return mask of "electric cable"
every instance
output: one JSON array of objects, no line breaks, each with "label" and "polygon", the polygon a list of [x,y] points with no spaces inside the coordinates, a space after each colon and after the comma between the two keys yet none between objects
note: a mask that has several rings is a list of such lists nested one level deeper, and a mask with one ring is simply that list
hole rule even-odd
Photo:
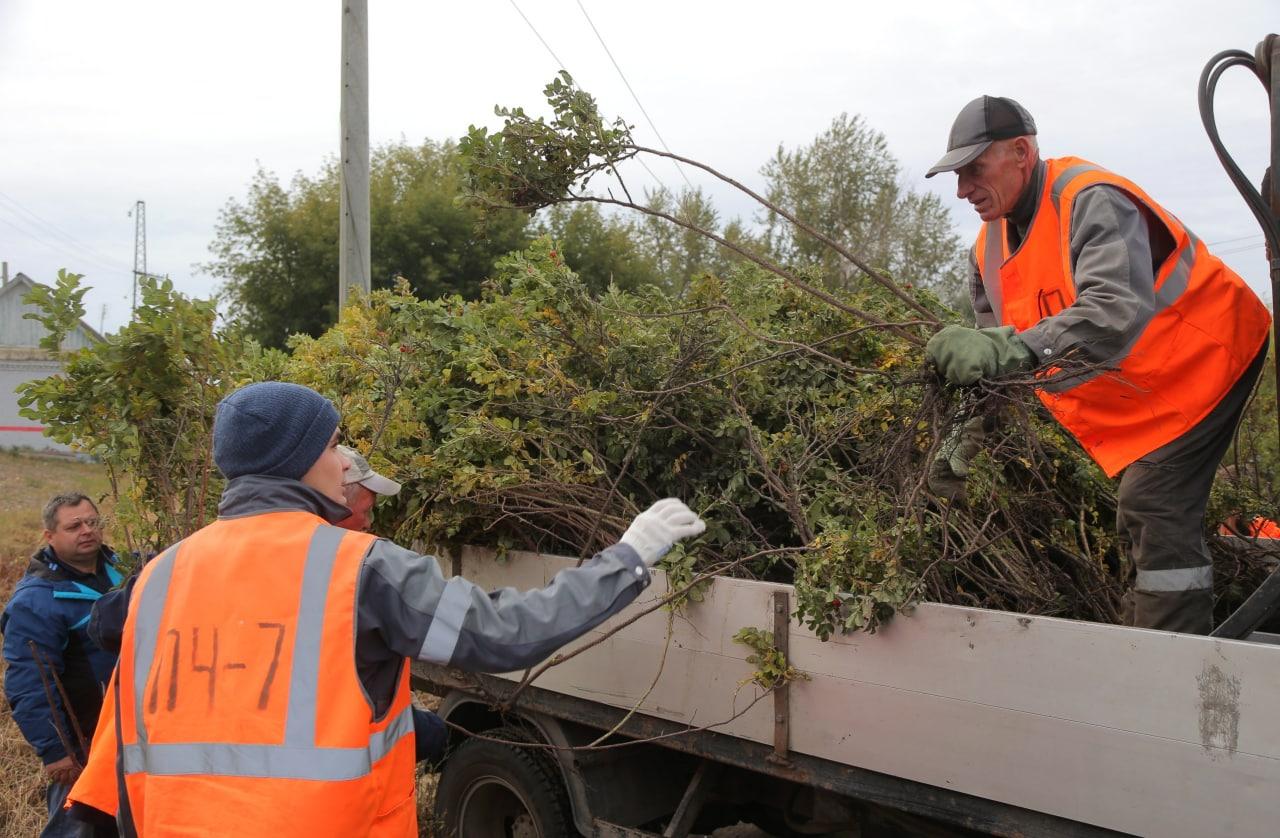
[{"label": "electric cable", "polygon": [[544,38],[540,34],[536,28],[530,20],[519,7],[514,0],[509,0],[511,5],[525,22],[551,56],[561,70],[568,70]]},{"label": "electric cable", "polygon": [[[609,58],[636,104],[665,151],[669,154],[673,153],[635,92],[609,48],[580,0],[576,0],[578,6],[605,52]],[[692,183],[678,161],[672,160],[673,163],[690,189],[694,188]]]},{"label": "electric cable", "polygon": [[67,245],[48,239],[31,230],[20,227],[12,221],[0,216],[0,224],[4,224],[18,233],[47,248],[51,251],[64,257],[70,255],[80,262],[89,263],[108,273],[120,272],[128,270],[110,266],[99,259],[76,253],[67,254]]},{"label": "electric cable", "polygon": [[1265,238],[1261,232],[1249,235],[1219,240],[1211,242],[1206,242],[1206,246],[1213,247],[1220,245],[1254,239]]},{"label": "electric cable", "polygon": [[[526,16],[516,3],[516,0],[509,0],[511,5],[525,22],[529,28],[551,56],[559,68],[564,71],[568,72],[567,68],[545,39],[541,35],[530,19]],[[664,191],[671,192],[665,184],[652,170],[645,161],[637,156],[633,158],[639,163],[652,178],[656,182],[661,186]],[[637,98],[637,103],[639,106],[639,102]],[[643,113],[643,108],[641,105],[641,109]],[[683,175],[683,170],[681,170],[681,174]],[[629,83],[627,88],[630,89]],[[608,51],[606,46],[606,48],[606,54]],[[619,72],[621,75],[621,71],[619,68]],[[624,76],[624,78],[624,84],[626,81]],[[661,138],[659,135],[659,139],[661,142]],[[589,17],[587,22],[590,22]],[[599,37],[598,32],[596,37]],[[616,62],[615,63],[615,67],[617,67]],[[632,94],[634,98],[634,92]],[[657,133],[655,128],[655,134]],[[688,180],[686,176],[686,181]]]},{"label": "electric cable", "polygon": [[1215,250],[1214,255],[1219,257],[1229,255],[1252,251],[1261,248],[1265,248],[1265,242],[1257,242],[1251,244],[1232,247],[1222,250]]},{"label": "electric cable", "polygon": [[12,196],[0,191],[0,205],[7,205],[11,213],[15,209],[33,220],[22,222],[37,229],[50,234],[64,241],[66,245],[81,251],[83,255],[91,257],[100,264],[118,270],[131,270],[122,263],[117,263],[115,259],[90,246],[79,241],[73,236],[24,206]]}]

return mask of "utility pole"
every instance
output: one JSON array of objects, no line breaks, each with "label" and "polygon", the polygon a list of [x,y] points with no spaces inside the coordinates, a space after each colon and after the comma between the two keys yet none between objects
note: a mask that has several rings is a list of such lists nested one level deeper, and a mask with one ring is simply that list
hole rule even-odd
[{"label": "utility pole", "polygon": [[137,200],[133,213],[135,220],[135,245],[132,298],[131,319],[136,309],[138,280],[139,276],[145,276],[147,272],[146,263],[146,242],[145,201]]},{"label": "utility pole", "polygon": [[345,307],[349,287],[354,286],[367,295],[371,288],[369,193],[368,68],[368,0],[342,0],[342,57],[341,124],[339,308]]}]

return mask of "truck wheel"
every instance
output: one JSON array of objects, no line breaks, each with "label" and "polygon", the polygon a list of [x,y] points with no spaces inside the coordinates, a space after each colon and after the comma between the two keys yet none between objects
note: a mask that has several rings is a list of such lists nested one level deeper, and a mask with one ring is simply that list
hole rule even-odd
[{"label": "truck wheel", "polygon": [[[435,815],[444,828],[444,834],[461,838],[559,838],[577,834],[573,828],[566,793],[557,770],[549,758],[539,750],[472,738],[460,745],[448,758],[443,768],[435,799]],[[517,728],[503,727],[484,733],[492,738],[518,742],[532,741],[526,732]]]}]

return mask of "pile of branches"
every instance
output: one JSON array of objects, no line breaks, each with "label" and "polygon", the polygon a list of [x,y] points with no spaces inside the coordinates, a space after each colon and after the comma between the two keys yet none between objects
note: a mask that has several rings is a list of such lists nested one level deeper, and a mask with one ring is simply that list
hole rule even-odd
[{"label": "pile of branches", "polygon": [[[909,304],[875,286],[848,295],[848,303],[876,320],[872,325],[748,263],[725,277],[702,277],[677,300],[656,289],[592,297],[546,239],[503,261],[482,300],[417,301],[404,286],[347,311],[340,325],[320,338],[297,341],[288,374],[336,398],[355,444],[408,485],[387,513],[400,541],[433,544],[472,543],[585,557],[616,541],[631,518],[661,496],[682,497],[709,522],[707,534],[667,555],[664,566],[676,584],[710,570],[796,584],[799,613],[818,631],[870,628],[919,599],[1113,621],[1120,589],[1109,483],[1028,405],[1025,387],[1005,385],[961,394],[946,390],[923,364],[916,336],[946,311],[922,291]],[[966,502],[956,505],[932,496],[924,485],[925,466],[953,421],[979,410],[997,413],[1003,430],[975,465]]]},{"label": "pile of branches", "polygon": [[[720,276],[702,276],[674,297],[658,289],[591,295],[547,239],[503,260],[480,300],[417,300],[404,283],[345,310],[341,323],[318,339],[297,338],[290,358],[214,331],[211,305],[187,302],[168,286],[147,287],[137,323],[67,360],[67,373],[26,388],[25,413],[55,429],[56,437],[102,457],[114,473],[132,477],[114,493],[138,492],[130,545],[162,547],[206,521],[220,486],[209,457],[208,430],[217,398],[247,380],[289,378],[334,397],[343,414],[344,433],[381,469],[408,484],[381,512],[378,530],[422,546],[470,543],[586,557],[616,541],[632,517],[660,497],[682,497],[709,522],[707,534],[672,551],[663,562],[674,587],[697,599],[696,580],[714,572],[795,584],[799,616],[820,633],[875,627],[920,599],[1114,623],[1128,569],[1115,539],[1113,486],[1037,405],[1029,379],[984,382],[963,392],[946,388],[922,362],[922,343],[941,322],[955,316],[925,291],[886,287],[885,276],[841,294],[838,306],[813,291],[824,279],[813,271],[776,272],[753,258]],[[1274,401],[1265,394],[1251,408],[1232,460],[1236,480],[1218,480],[1209,519],[1271,515],[1276,507]],[[923,476],[950,428],[978,414],[996,428],[972,469],[965,501],[948,501],[930,494]],[[1253,590],[1266,567],[1256,551],[1215,542],[1220,618]],[[68,279],[65,305],[44,301],[48,316],[76,322],[76,283]]]},{"label": "pile of branches", "polygon": [[[1030,378],[984,382],[961,393],[945,387],[921,361],[928,335],[956,316],[917,284],[896,281],[780,207],[702,163],[635,144],[626,123],[602,119],[593,100],[564,73],[545,89],[553,119],[532,118],[519,108],[497,110],[506,125],[496,134],[477,127],[460,143],[472,201],[485,208],[533,210],[560,203],[597,203],[647,213],[712,239],[740,260],[726,276],[698,278],[675,299],[656,289],[592,297],[546,239],[500,263],[482,299],[418,302],[404,288],[379,294],[320,339],[295,342],[292,376],[338,399],[356,443],[410,485],[390,512],[400,539],[430,544],[469,543],[586,556],[614,542],[634,515],[661,496],[682,497],[709,522],[706,535],[673,551],[663,562],[676,587],[708,571],[794,583],[799,614],[817,633],[875,628],[894,613],[922,599],[1107,622],[1118,621],[1120,595],[1132,571],[1114,537],[1113,486],[1038,405]],[[816,270],[778,263],[766,253],[633,197],[618,172],[621,162],[645,155],[676,159],[718,177],[833,250],[866,280],[836,294]],[[998,430],[974,466],[965,500],[951,502],[931,495],[923,476],[950,429],[980,413]],[[1225,584],[1238,585],[1258,567],[1245,561]],[[603,192],[587,189],[594,177],[616,184]]]}]

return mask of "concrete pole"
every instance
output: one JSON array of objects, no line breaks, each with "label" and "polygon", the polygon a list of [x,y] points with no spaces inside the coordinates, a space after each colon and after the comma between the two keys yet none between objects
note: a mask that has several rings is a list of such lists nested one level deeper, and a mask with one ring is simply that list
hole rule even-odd
[{"label": "concrete pole", "polygon": [[342,66],[341,119],[339,306],[345,307],[349,288],[355,287],[367,295],[371,289],[369,184],[368,77],[368,0],[342,0]]}]

